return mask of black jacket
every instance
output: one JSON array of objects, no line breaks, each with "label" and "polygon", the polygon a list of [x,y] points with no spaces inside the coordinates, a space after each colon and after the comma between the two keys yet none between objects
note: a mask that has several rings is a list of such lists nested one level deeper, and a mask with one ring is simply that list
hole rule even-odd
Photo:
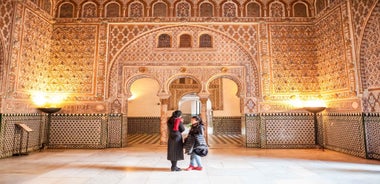
[{"label": "black jacket", "polygon": [[[204,136],[204,126],[202,125],[196,124],[198,125],[192,125],[192,126],[186,139],[185,140],[185,146],[184,144],[185,149],[185,153],[190,154],[195,150],[197,149],[199,150],[196,150],[201,152],[203,151],[198,149],[205,149],[207,148],[207,144],[205,139]],[[202,156],[206,156],[204,155],[199,155]],[[206,154],[207,156],[207,153]]]}]

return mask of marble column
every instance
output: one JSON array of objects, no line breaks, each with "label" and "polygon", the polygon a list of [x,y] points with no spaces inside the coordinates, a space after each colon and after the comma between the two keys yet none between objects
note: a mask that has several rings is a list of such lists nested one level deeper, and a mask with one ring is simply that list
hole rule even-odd
[{"label": "marble column", "polygon": [[168,98],[162,98],[160,99],[161,105],[161,109],[160,126],[160,144],[162,145],[167,144],[168,137],[167,126],[167,122],[168,116],[167,118],[168,104]]},{"label": "marble column", "polygon": [[206,140],[207,144],[208,142],[208,121],[207,123],[208,118],[207,107],[207,102],[208,98],[200,98],[201,106],[200,116],[202,119],[204,123],[205,127],[205,133],[204,131]]}]

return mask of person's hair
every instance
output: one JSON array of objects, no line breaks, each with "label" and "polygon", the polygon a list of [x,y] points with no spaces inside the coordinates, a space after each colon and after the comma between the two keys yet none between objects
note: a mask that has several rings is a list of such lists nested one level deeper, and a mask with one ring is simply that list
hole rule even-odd
[{"label": "person's hair", "polygon": [[200,116],[196,115],[191,117],[193,118],[199,123],[197,124],[203,125],[203,122]]},{"label": "person's hair", "polygon": [[172,115],[173,118],[177,118],[181,116],[182,114],[183,113],[179,110],[177,110],[173,112]]}]

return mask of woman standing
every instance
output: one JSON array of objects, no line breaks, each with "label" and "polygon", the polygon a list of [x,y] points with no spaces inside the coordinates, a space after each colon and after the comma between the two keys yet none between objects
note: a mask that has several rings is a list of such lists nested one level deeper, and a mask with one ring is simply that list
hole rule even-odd
[{"label": "woman standing", "polygon": [[167,159],[171,161],[171,171],[181,171],[181,169],[177,167],[177,161],[179,160],[183,160],[184,158],[183,145],[182,133],[185,129],[183,125],[182,112],[179,110],[177,110],[172,113],[172,115],[167,122],[169,135],[168,136],[168,142]]},{"label": "woman standing", "polygon": [[[187,171],[194,170],[201,170],[203,169],[201,161],[201,157],[200,155],[204,156],[207,155],[208,150],[207,148],[207,144],[204,137],[204,125],[202,119],[198,116],[193,116],[191,119],[191,128],[186,139],[185,144],[185,152],[190,155],[190,164],[188,168],[186,169]],[[201,153],[197,152],[197,149],[201,149]],[[197,166],[194,165],[197,164]]]}]

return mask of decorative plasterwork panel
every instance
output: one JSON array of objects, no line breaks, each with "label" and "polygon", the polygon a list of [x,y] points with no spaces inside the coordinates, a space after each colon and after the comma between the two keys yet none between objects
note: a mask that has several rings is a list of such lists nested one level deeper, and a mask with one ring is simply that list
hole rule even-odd
[{"label": "decorative plasterwork panel", "polygon": [[98,31],[98,25],[58,25],[54,26],[52,53],[52,60],[49,64],[50,72],[50,83],[49,90],[70,93],[77,93],[91,95],[95,93],[96,86],[95,83],[97,68],[97,53],[98,37],[97,39]]},{"label": "decorative plasterwork panel", "polygon": [[[13,10],[14,16],[16,17],[14,23],[13,21],[12,38],[13,45],[9,45],[10,48],[11,46],[11,55],[8,68],[7,79],[8,85],[7,83],[6,96],[8,97],[14,94],[16,86],[17,73],[18,61],[21,48],[22,38],[22,27],[23,19],[22,21],[23,14],[23,10],[22,6],[15,6]],[[12,109],[12,106],[8,108]],[[11,29],[11,27],[8,28]]]},{"label": "decorative plasterwork panel", "polygon": [[357,46],[357,50],[359,50],[359,46],[361,43],[362,38],[364,30],[366,26],[368,18],[370,15],[372,8],[377,4],[375,3],[379,0],[350,0],[352,19],[353,29],[355,42]]},{"label": "decorative plasterwork panel", "polygon": [[293,26],[285,25],[269,25],[271,56],[271,81],[272,95],[293,94],[318,91],[318,82],[316,78],[317,74],[314,39],[314,31],[312,26],[304,25],[297,25]]},{"label": "decorative plasterwork panel", "polygon": [[4,48],[9,48],[9,45],[12,28],[12,22],[14,10],[14,8],[12,4],[12,1],[8,0],[2,0],[0,6],[0,34],[1,38],[0,40],[4,41]]},{"label": "decorative plasterwork panel", "polygon": [[366,112],[380,112],[380,95],[379,91],[374,91],[370,92],[365,92],[363,96],[363,111]]},{"label": "decorative plasterwork panel", "polygon": [[[115,56],[119,53],[122,47],[123,47],[132,40],[139,38],[143,34],[145,34],[153,30],[159,29],[164,26],[168,26],[169,25],[147,24],[142,25],[138,24],[134,25],[115,24],[111,24],[109,28],[109,40],[108,44],[109,50],[109,56],[108,60],[110,61],[114,60]],[[258,32],[257,29],[257,25],[235,25],[227,24],[210,24],[208,25],[196,26],[205,28],[204,32],[210,31],[219,33],[223,33],[230,36],[230,40],[231,38],[240,43],[243,47],[247,49],[254,59],[257,60],[258,54],[258,45],[257,36]],[[193,37],[196,45],[194,46],[198,46],[197,37]],[[186,31],[185,27],[182,31]],[[215,41],[213,45],[217,44]],[[173,43],[176,44],[176,42]]]},{"label": "decorative plasterwork panel", "polygon": [[364,89],[375,89],[379,90],[380,88],[380,30],[380,1],[373,11],[369,19],[364,33],[362,42],[360,50],[361,50],[360,57],[360,61],[362,69],[362,83]]},{"label": "decorative plasterwork panel", "polygon": [[49,75],[49,70],[51,69],[48,64],[50,63],[50,50],[52,30],[52,26],[49,22],[33,13],[27,9],[25,11],[23,22],[22,41],[22,45],[18,70],[17,91],[29,92],[30,91],[49,91],[49,79],[53,77]]},{"label": "decorative plasterwork panel", "polygon": [[363,96],[363,110],[366,112],[380,112],[380,84],[379,80],[380,74],[380,32],[379,34],[380,26],[380,2],[378,2],[371,15],[368,21],[363,37],[361,44],[360,53],[361,78],[364,91]]},{"label": "decorative plasterwork panel", "polygon": [[321,92],[326,92],[340,90],[345,90],[349,89],[350,81],[348,70],[348,66],[345,46],[345,39],[342,28],[343,28],[341,9],[342,8],[338,7],[328,15],[320,20],[316,25],[315,38],[316,38],[318,66],[318,71],[319,88]]}]

